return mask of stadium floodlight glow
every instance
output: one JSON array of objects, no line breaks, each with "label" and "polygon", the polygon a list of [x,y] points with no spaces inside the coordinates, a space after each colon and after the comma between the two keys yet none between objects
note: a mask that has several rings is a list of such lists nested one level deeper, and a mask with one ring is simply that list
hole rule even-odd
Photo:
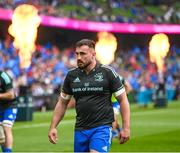
[{"label": "stadium floodlight glow", "polygon": [[97,34],[98,38],[98,42],[97,42],[95,47],[97,60],[101,63],[107,65],[113,62],[114,60],[115,52],[117,48],[117,40],[115,36],[111,33],[105,32],[100,32]]},{"label": "stadium floodlight glow", "polygon": [[164,62],[164,58],[166,57],[170,47],[170,45],[168,37],[166,34],[160,33],[161,34],[157,34],[153,35],[151,40],[149,44],[149,51],[150,61],[156,64],[159,72],[163,72]]},{"label": "stadium floodlight glow", "polygon": [[38,15],[38,11],[34,6],[26,4],[24,4],[19,6],[14,10],[14,12],[12,18],[12,24],[10,25],[8,30],[10,34],[14,37],[14,42],[13,42],[15,49],[16,47],[19,51],[20,63],[20,67],[22,68],[26,68],[30,66],[31,62],[31,58],[32,54],[35,50],[35,42],[37,35],[37,29],[40,24],[41,20],[39,16]]}]

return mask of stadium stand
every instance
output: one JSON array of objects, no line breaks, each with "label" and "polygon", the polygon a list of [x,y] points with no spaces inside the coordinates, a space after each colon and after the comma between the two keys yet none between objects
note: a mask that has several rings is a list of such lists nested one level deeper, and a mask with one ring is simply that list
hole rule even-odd
[{"label": "stadium stand", "polygon": [[17,6],[24,3],[32,4],[38,8],[40,14],[53,16],[60,17],[70,18],[84,20],[96,21],[107,22],[132,23],[159,23],[157,24],[165,23],[169,23],[180,24],[180,2],[177,0],[137,0],[139,1],[133,0],[98,0],[94,1],[84,0],[75,0],[77,1],[69,0],[42,0],[44,1],[38,0],[2,0],[0,3],[0,7],[8,9],[13,9]]}]

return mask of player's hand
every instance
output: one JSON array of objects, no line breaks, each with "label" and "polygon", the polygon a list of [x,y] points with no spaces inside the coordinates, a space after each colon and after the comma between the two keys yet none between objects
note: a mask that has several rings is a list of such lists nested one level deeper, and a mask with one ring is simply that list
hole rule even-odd
[{"label": "player's hand", "polygon": [[130,136],[130,129],[124,129],[122,128],[119,134],[119,138],[120,144],[123,144],[129,140]]},{"label": "player's hand", "polygon": [[54,144],[56,144],[58,139],[57,138],[57,129],[55,128],[51,129],[50,128],[48,135],[49,141]]}]

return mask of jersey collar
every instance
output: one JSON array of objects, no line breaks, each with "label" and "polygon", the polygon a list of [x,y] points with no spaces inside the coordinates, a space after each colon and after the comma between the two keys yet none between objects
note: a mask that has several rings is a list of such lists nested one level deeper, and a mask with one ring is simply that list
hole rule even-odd
[{"label": "jersey collar", "polygon": [[[102,65],[98,62],[96,62],[96,66],[93,68],[89,74],[91,74],[91,73],[96,71],[97,69],[98,68]],[[85,73],[85,71],[80,69],[79,70],[83,73]]]}]

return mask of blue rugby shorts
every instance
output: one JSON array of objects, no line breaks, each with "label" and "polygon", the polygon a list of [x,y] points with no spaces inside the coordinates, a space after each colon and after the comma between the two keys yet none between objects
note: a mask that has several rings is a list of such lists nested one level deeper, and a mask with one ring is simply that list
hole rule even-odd
[{"label": "blue rugby shorts", "polygon": [[105,125],[103,126],[99,126],[91,129],[85,130],[75,130],[74,137],[74,152],[89,152],[90,150],[94,150],[100,152],[109,152],[110,147],[111,143],[112,133],[112,127],[110,126]]},{"label": "blue rugby shorts", "polygon": [[4,126],[12,127],[14,122],[16,118],[17,112],[17,108],[6,108],[8,109],[0,110],[0,124],[2,124]]}]

